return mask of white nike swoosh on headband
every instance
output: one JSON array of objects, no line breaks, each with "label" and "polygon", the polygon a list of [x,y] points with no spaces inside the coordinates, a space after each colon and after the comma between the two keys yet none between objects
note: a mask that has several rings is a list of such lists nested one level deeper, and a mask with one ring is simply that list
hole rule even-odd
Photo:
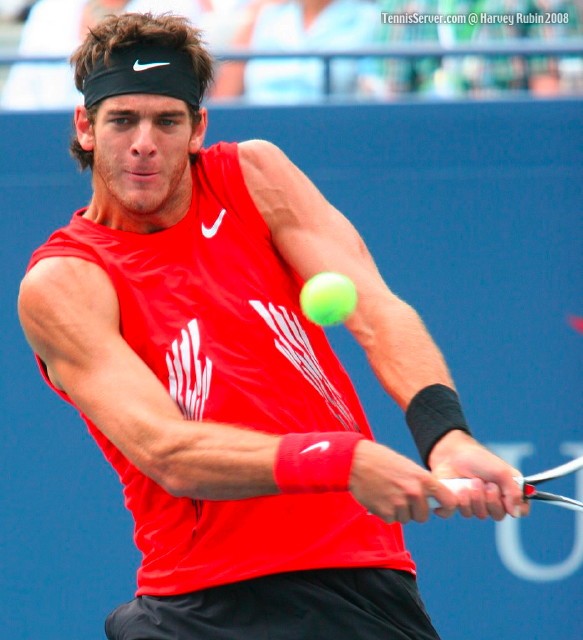
[{"label": "white nike swoosh on headband", "polygon": [[133,66],[133,70],[137,72],[144,71],[153,68],[162,66],[166,66],[172,64],[169,62],[157,62],[142,64],[136,59]]}]

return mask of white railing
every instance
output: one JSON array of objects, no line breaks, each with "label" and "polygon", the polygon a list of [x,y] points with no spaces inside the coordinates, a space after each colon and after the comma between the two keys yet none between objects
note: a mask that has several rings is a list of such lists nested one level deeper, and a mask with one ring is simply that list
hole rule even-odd
[{"label": "white railing", "polygon": [[[333,60],[346,59],[378,58],[383,59],[395,58],[408,59],[480,56],[491,58],[520,57],[526,59],[534,57],[583,57],[583,38],[572,38],[558,41],[519,39],[488,43],[475,43],[448,47],[438,43],[413,43],[405,45],[380,45],[348,51],[344,50],[309,50],[289,52],[262,50],[249,51],[232,49],[212,52],[218,62],[237,61],[247,61],[253,59],[262,59],[317,58],[323,61],[323,90],[325,95],[331,95],[331,64]],[[25,57],[14,54],[0,54],[0,67],[22,62],[33,63],[63,63],[67,58],[59,57]]]}]

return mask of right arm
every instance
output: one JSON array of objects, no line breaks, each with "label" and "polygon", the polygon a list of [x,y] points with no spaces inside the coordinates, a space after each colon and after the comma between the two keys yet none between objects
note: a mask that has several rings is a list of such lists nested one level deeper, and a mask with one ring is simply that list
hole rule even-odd
[{"label": "right arm", "polygon": [[40,356],[54,385],[67,393],[73,402],[132,463],[173,495],[204,499],[234,499],[278,493],[272,472],[279,437],[225,424],[187,421],[160,381],[124,340],[119,330],[119,307],[117,297],[109,278],[101,268],[91,262],[68,257],[45,259],[35,265],[23,280],[19,298],[19,315],[26,336],[33,350]]},{"label": "right arm", "polygon": [[[214,500],[239,499],[280,493],[274,478],[274,467],[281,437],[230,424],[186,420],[160,381],[125,341],[119,330],[119,306],[114,288],[104,270],[90,262],[70,257],[47,258],[33,267],[23,281],[19,298],[19,314],[28,342],[45,364],[49,377],[56,387],[66,392],[73,402],[134,465],[172,495]],[[455,498],[434,476],[403,456],[381,445],[365,440],[357,443],[350,485],[353,494],[367,509],[388,521],[426,520],[429,514],[426,497],[434,496],[452,512],[455,505]]]}]

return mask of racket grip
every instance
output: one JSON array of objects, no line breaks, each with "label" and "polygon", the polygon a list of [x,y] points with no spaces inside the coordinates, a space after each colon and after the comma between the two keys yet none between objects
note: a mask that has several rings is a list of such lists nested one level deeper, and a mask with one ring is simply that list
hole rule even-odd
[{"label": "racket grip", "polygon": [[[454,494],[465,488],[471,488],[472,479],[468,478],[452,478],[450,479],[442,479],[439,481],[454,493]],[[514,480],[525,492],[525,498],[534,491],[534,487],[525,483],[525,479],[522,477],[515,477]],[[439,502],[433,497],[428,497],[428,503],[431,509],[435,509],[441,506]]]},{"label": "racket grip", "polygon": [[[471,488],[472,479],[468,478],[452,478],[450,479],[442,479],[439,481],[443,484],[454,493],[457,493],[461,490],[467,488]],[[431,509],[437,509],[442,505],[433,497],[428,497],[428,503]]]}]

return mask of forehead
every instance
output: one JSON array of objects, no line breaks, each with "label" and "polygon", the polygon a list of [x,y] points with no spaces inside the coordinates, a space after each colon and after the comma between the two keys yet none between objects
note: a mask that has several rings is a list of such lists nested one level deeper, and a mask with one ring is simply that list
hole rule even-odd
[{"label": "forehead", "polygon": [[186,103],[182,100],[167,96],[147,94],[130,94],[110,97],[103,100],[100,110],[101,112],[122,111],[128,111],[146,114],[155,113],[167,113],[167,112],[188,114],[188,109]]}]

